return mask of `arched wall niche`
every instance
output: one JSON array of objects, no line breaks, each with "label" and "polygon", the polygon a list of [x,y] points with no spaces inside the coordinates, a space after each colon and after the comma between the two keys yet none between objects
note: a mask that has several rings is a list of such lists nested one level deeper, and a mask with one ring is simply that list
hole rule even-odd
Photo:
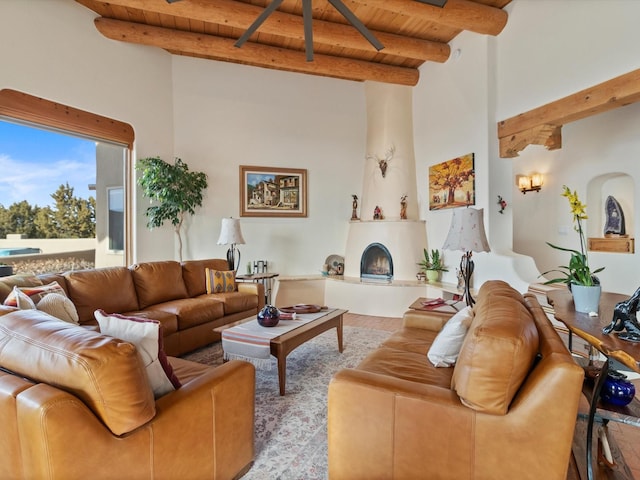
[{"label": "arched wall niche", "polygon": [[[634,249],[628,247],[634,243],[628,241],[635,238],[635,183],[633,177],[623,172],[612,172],[595,177],[588,182],[587,189],[587,196],[586,203],[588,207],[587,236],[590,240],[589,249],[595,251],[607,251],[617,253],[633,253]],[[608,196],[614,197],[621,207],[624,217],[626,234],[629,238],[605,238],[604,230],[607,219],[605,207]]]}]

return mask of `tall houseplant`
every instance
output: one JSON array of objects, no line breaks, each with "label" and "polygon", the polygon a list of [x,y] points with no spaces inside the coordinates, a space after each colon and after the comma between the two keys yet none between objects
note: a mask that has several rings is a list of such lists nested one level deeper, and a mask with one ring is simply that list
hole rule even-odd
[{"label": "tall houseplant", "polygon": [[208,186],[206,173],[200,172],[192,172],[180,158],[176,158],[173,164],[166,162],[158,157],[139,159],[137,168],[141,173],[138,182],[145,196],[151,199],[155,204],[147,208],[145,213],[148,218],[147,226],[151,229],[161,227],[165,221],[170,221],[178,238],[179,246],[179,257],[182,262],[183,242],[181,232],[184,220],[187,214],[193,215],[196,208],[202,205],[204,191]]},{"label": "tall houseplant", "polygon": [[[582,221],[587,219],[586,206],[580,201],[576,191],[572,191],[564,184],[562,196],[568,199],[575,226],[574,227],[579,237],[580,251],[562,247],[546,242],[551,248],[571,253],[569,264],[541,273],[545,275],[552,272],[560,273],[561,277],[550,280],[544,284],[565,283],[572,290],[576,311],[586,313],[597,310],[600,294],[600,283],[595,274],[605,269],[602,267],[592,271],[589,262],[587,251],[587,245]],[[590,295],[597,297],[597,301],[593,298],[586,305],[582,305],[580,301],[582,295]],[[584,287],[592,287],[592,290],[585,290]]]}]

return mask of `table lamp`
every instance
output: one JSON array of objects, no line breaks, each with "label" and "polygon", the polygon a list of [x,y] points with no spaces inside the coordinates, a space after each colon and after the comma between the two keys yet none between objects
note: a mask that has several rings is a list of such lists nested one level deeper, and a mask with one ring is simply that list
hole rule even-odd
[{"label": "table lamp", "polygon": [[483,220],[483,209],[467,208],[454,209],[450,228],[442,249],[455,250],[460,250],[464,252],[460,262],[460,270],[464,278],[465,290],[465,298],[468,306],[472,306],[475,302],[470,291],[470,283],[474,268],[474,262],[471,260],[473,251],[478,252],[489,252],[490,248],[486,238]]},{"label": "table lamp", "polygon": [[[242,235],[239,219],[229,218],[222,218],[220,237],[217,242],[218,245],[231,245],[227,252],[227,259],[229,270],[237,271],[237,268],[240,263],[240,252],[235,245],[240,244],[245,244],[245,241]],[[236,252],[237,254],[237,262],[236,259]]]}]

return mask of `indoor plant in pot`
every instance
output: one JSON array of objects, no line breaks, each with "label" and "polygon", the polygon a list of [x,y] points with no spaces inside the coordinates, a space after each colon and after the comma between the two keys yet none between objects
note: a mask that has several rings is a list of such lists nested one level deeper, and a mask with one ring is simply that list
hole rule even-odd
[{"label": "indoor plant in pot", "polygon": [[421,271],[425,272],[428,282],[436,282],[439,280],[441,272],[449,271],[444,264],[440,251],[436,249],[432,249],[430,254],[428,250],[423,248],[424,255],[424,259],[417,264],[421,267]]},{"label": "indoor plant in pot", "polygon": [[181,233],[186,214],[195,214],[195,208],[202,205],[204,191],[208,186],[206,173],[200,172],[192,172],[180,158],[176,158],[173,164],[166,162],[158,157],[139,159],[137,168],[141,173],[138,181],[144,195],[152,200],[153,205],[147,208],[145,213],[148,218],[147,226],[151,229],[161,227],[167,220],[171,222],[178,239],[179,258],[182,262],[183,241]]},{"label": "indoor plant in pot", "polygon": [[592,271],[589,265],[585,235],[583,228],[582,221],[587,219],[586,206],[579,199],[576,191],[572,192],[565,184],[562,195],[568,199],[575,226],[574,228],[579,235],[580,251],[562,247],[546,242],[550,247],[571,253],[569,266],[561,266],[543,273],[542,275],[553,272],[558,272],[563,276],[545,282],[545,284],[566,283],[573,295],[576,312],[584,313],[597,312],[601,291],[600,283],[595,274],[602,271],[604,266]]}]

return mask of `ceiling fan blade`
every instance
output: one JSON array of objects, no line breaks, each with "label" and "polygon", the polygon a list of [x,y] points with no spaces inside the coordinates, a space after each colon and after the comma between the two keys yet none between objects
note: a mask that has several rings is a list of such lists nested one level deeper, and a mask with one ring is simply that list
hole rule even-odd
[{"label": "ceiling fan blade", "polygon": [[438,7],[444,7],[444,6],[447,2],[447,0],[415,0],[421,3],[427,4]]},{"label": "ceiling fan blade", "polygon": [[313,46],[312,17],[312,0],[303,0],[303,16],[304,28],[305,46],[306,58],[307,62],[313,61]]},{"label": "ceiling fan blade", "polygon": [[278,8],[281,4],[283,0],[273,0],[269,6],[265,8],[265,9],[249,27],[241,37],[235,42],[234,46],[241,47],[250,37],[262,24],[270,14]]},{"label": "ceiling fan blade", "polygon": [[341,0],[327,0],[359,31],[359,33],[362,35],[379,51],[385,47],[382,44],[372,33],[349,9]]}]

